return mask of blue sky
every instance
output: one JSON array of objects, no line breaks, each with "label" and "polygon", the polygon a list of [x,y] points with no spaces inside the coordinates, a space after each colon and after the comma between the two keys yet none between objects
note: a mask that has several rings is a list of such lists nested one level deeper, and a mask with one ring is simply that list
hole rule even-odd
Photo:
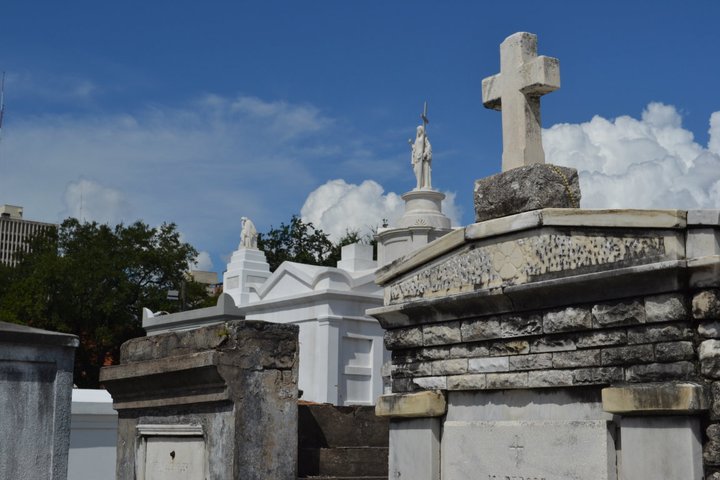
[{"label": "blue sky", "polygon": [[720,207],[720,113],[715,140],[709,135],[711,114],[720,111],[718,89],[719,1],[672,2],[406,2],[277,1],[255,2],[5,2],[0,11],[0,69],[7,71],[5,118],[0,145],[0,203],[24,205],[27,218],[56,222],[71,214],[101,221],[175,221],[184,235],[220,272],[239,239],[240,216],[252,217],[261,232],[291,218],[313,193],[312,208],[337,207],[334,216],[307,209],[302,213],[330,231],[345,229],[340,219],[347,219],[351,227],[373,226],[397,211],[398,195],[414,187],[407,139],[413,136],[424,100],[429,101],[434,187],[452,194],[449,208],[458,224],[472,223],[472,181],[500,170],[501,155],[500,114],[482,107],[480,81],[499,70],[498,45],[510,34],[521,30],[539,34],[539,53],[560,58],[562,88],[542,99],[547,160],[581,169],[585,207],[621,206],[660,207]]}]

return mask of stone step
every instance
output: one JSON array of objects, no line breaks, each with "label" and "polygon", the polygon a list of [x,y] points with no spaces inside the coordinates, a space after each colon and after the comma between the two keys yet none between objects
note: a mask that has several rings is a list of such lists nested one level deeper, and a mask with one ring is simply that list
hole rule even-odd
[{"label": "stone step", "polygon": [[360,406],[342,407],[324,404],[299,404],[299,448],[354,447],[366,446],[373,447],[387,447],[389,436],[389,419],[375,416],[374,406]]},{"label": "stone step", "polygon": [[298,480],[388,480],[388,476],[355,476],[351,477],[327,476],[311,476],[307,477],[298,477]]},{"label": "stone step", "polygon": [[306,477],[298,477],[298,480],[388,480],[388,476],[354,476],[350,477],[342,476],[310,476]]},{"label": "stone step", "polygon": [[304,477],[367,477],[387,477],[388,469],[388,447],[341,447],[339,448],[304,448],[299,450],[299,460],[298,464],[299,476]]}]

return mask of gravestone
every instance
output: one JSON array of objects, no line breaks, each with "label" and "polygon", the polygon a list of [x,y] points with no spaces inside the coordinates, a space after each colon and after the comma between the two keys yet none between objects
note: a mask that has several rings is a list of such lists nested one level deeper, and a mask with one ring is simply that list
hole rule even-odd
[{"label": "gravestone", "polygon": [[110,393],[119,416],[116,479],[132,479],[172,479],[176,480],[215,479],[295,479],[297,471],[297,380],[298,357],[297,327],[257,321],[236,320],[183,332],[174,332],[130,340],[121,347],[121,365],[102,368],[100,379]]},{"label": "gravestone", "polygon": [[0,478],[24,480],[39,479],[63,480],[67,477],[70,436],[71,397],[75,348],[80,344],[76,336],[42,330],[25,326],[0,322]]},{"label": "gravestone", "polygon": [[[376,414],[391,418],[389,477],[435,480],[595,480],[638,479],[697,480],[720,477],[720,312],[720,212],[669,210],[583,210],[576,208],[549,208],[557,198],[515,203],[509,197],[477,198],[508,186],[543,179],[535,189],[541,191],[554,181],[538,153],[539,123],[524,130],[508,128],[504,116],[503,131],[519,149],[509,148],[503,166],[520,166],[476,183],[476,218],[483,220],[451,233],[403,259],[378,270],[376,282],[384,287],[384,306],[370,311],[386,330],[385,342],[392,355],[392,393],[378,399]],[[503,43],[501,75],[483,86],[485,101],[504,110],[526,100],[522,109],[512,109],[510,119],[539,120],[539,106],[526,97],[544,92],[557,62],[535,59],[535,36],[517,33]],[[579,202],[579,194],[562,171],[553,173],[567,196]],[[495,200],[506,203],[495,209]]]}]

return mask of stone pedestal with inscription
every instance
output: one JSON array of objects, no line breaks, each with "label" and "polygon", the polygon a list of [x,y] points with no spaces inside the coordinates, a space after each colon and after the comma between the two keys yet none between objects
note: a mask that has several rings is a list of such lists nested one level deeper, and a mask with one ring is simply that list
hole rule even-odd
[{"label": "stone pedestal with inscription", "polygon": [[[465,478],[494,479],[612,480],[622,478],[702,479],[720,469],[720,400],[720,211],[543,209],[480,222],[455,231],[398,262],[378,270],[376,281],[384,287],[384,306],[370,311],[386,330],[385,342],[392,355],[392,393],[379,399],[377,413],[391,418],[390,476],[448,480]],[[422,456],[403,454],[413,448],[423,448]],[[433,402],[417,395],[433,394]]]},{"label": "stone pedestal with inscription", "polygon": [[130,340],[121,347],[121,365],[102,368],[100,380],[111,394],[119,417],[117,463],[117,480],[184,479],[295,479],[297,475],[297,387],[298,359],[297,326],[254,321],[231,321],[190,331],[168,333]]}]

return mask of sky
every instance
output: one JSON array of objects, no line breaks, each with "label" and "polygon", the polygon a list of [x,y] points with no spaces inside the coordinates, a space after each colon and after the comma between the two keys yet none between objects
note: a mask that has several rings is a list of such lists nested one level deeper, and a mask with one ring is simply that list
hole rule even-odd
[{"label": "sky", "polygon": [[240,218],[247,215],[262,233],[297,214],[337,237],[348,229],[370,230],[403,214],[401,195],[414,187],[408,139],[413,137],[425,100],[429,106],[428,134],[433,148],[433,187],[448,194],[443,208],[456,226],[473,223],[473,181],[500,171],[502,148],[501,115],[482,106],[481,80],[499,71],[499,43],[516,31],[537,33],[539,54],[560,58],[561,88],[541,99],[546,161],[579,169],[584,208],[720,208],[720,96],[717,92],[720,3],[715,0],[632,2],[515,1],[511,2],[439,1],[229,1],[197,2],[156,0],[151,2],[43,1],[5,1],[0,9],[0,69],[6,72],[5,114],[0,135],[0,203],[24,206],[25,218],[58,223],[68,216],[111,224],[141,220],[152,225],[175,222],[184,239],[199,249],[198,268],[221,272],[239,242]]}]

